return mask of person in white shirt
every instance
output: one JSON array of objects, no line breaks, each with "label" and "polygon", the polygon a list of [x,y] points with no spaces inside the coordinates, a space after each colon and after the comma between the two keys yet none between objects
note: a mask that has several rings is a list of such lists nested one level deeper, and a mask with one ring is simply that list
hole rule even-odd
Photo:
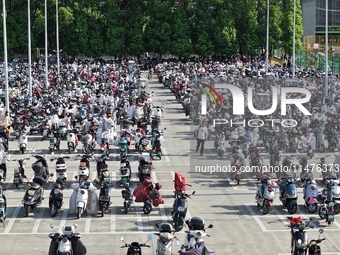
[{"label": "person in white shirt", "polygon": [[204,144],[206,140],[207,142],[208,136],[208,129],[206,126],[206,120],[202,120],[202,122],[200,126],[195,130],[195,138],[197,139],[196,152],[197,153],[200,148],[200,154],[202,157],[204,149]]}]

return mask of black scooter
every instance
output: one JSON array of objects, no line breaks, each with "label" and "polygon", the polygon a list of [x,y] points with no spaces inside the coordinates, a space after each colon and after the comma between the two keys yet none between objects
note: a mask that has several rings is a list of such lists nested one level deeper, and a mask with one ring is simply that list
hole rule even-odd
[{"label": "black scooter", "polygon": [[141,247],[149,247],[150,249],[150,246],[145,243],[150,240],[152,240],[152,236],[148,236],[148,240],[145,242],[143,243],[133,242],[129,244],[124,241],[124,237],[122,235],[120,238],[121,242],[124,242],[125,245],[121,246],[121,248],[128,248],[126,255],[142,255]]},{"label": "black scooter", "polygon": [[[291,253],[294,254],[305,254],[308,248],[305,244],[308,243],[308,237],[306,229],[310,228],[314,228],[315,227],[309,225],[311,221],[315,220],[316,219],[312,217],[308,221],[304,223],[300,223],[287,226],[287,227],[291,229]],[[287,217],[288,220],[293,220],[293,217]]]},{"label": "black scooter", "polygon": [[125,190],[122,190],[122,197],[124,200],[124,210],[125,214],[127,214],[129,209],[131,206],[133,202],[133,195],[132,191],[129,187],[129,183],[125,183]]},{"label": "black scooter", "polygon": [[110,199],[111,188],[112,186],[110,179],[109,178],[109,182],[105,181],[102,182],[102,185],[100,190],[99,199],[99,209],[101,212],[101,217],[103,217],[105,212],[108,211],[110,204],[111,204]]},{"label": "black scooter", "polygon": [[[180,190],[176,192],[175,193],[175,201],[174,199],[173,209],[171,213],[174,224],[175,231],[178,232],[182,230],[186,215],[188,207],[188,203],[187,198],[191,198],[192,197],[190,196],[195,194],[195,191],[191,192],[193,193],[190,195],[186,194],[184,190]],[[189,186],[188,183],[187,186]]]},{"label": "black scooter", "polygon": [[49,198],[49,205],[50,213],[51,217],[55,217],[57,214],[57,213],[61,208],[63,204],[63,196],[62,185],[63,185],[60,180],[57,180],[57,181],[55,184],[53,189],[51,190]]},{"label": "black scooter", "polygon": [[24,217],[28,217],[29,209],[32,210],[30,211],[37,210],[39,213],[38,207],[41,205],[43,198],[44,200],[43,195],[44,191],[42,187],[38,184],[34,182],[30,182],[26,185],[28,186],[26,190],[22,201],[24,208]]},{"label": "black scooter", "polygon": [[23,184],[23,179],[25,178],[26,180],[25,171],[25,166],[24,162],[27,160],[29,160],[29,158],[26,158],[22,159],[14,159],[11,161],[17,161],[19,165],[19,167],[15,169],[14,170],[13,182],[16,188],[18,188],[19,184]]},{"label": "black scooter", "polygon": [[311,240],[307,246],[308,250],[308,254],[311,255],[321,255],[321,249],[319,245],[318,244],[327,239],[325,238],[320,239],[320,235],[325,231],[323,229],[319,229],[319,235],[318,239],[315,239]]},{"label": "black scooter", "polygon": [[97,174],[97,180],[95,181],[100,181],[98,182],[103,183],[105,181],[111,181],[108,179],[110,179],[107,162],[105,161],[109,158],[105,155],[101,155],[97,160],[97,166],[96,164]]},{"label": "black scooter", "polygon": [[151,163],[149,162],[147,162],[142,159],[139,160],[138,171],[139,179],[140,183],[143,183],[145,179],[150,179],[151,177],[151,171],[152,171],[151,167]]}]

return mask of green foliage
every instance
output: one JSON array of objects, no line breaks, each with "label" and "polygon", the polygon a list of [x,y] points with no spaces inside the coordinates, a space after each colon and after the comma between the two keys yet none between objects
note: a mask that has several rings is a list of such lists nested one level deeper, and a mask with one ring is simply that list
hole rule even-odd
[{"label": "green foliage", "polygon": [[[294,0],[286,0],[282,1],[282,5],[283,4],[282,8],[285,12],[285,16],[284,14],[281,25],[281,29],[282,27],[286,28],[283,31],[282,38],[283,43],[284,41],[284,49],[287,54],[290,55],[292,54],[292,47],[293,42],[292,38],[293,36],[293,32],[294,4]],[[295,41],[295,49],[302,49],[302,42],[301,40],[303,35],[302,16],[302,12],[301,8],[300,1],[296,1],[296,18]]]},{"label": "green foliage", "polygon": [[[152,0],[141,1],[137,0],[107,0],[103,1],[87,0],[64,0],[59,3],[59,39],[60,49],[70,55],[84,54],[88,56],[96,57],[104,54],[113,55],[117,57],[140,56],[146,51],[153,51],[160,56],[167,53],[181,57],[188,57],[194,54],[204,57],[208,57],[212,55],[229,55],[234,54],[238,51],[242,54],[253,54],[265,48],[266,42],[267,10],[267,0],[238,0],[237,2],[229,0],[192,0],[174,1]],[[294,0],[270,0],[270,48],[283,44],[286,52],[291,55],[292,49],[293,21],[293,8]],[[27,1],[21,0],[6,1],[8,55],[27,53],[28,49],[27,14]],[[44,1],[31,0],[31,36],[32,48],[45,48],[45,18]],[[48,48],[50,54],[56,49],[56,17],[55,0],[47,0],[48,22]],[[296,49],[302,49],[301,39],[303,34],[301,5],[300,1],[296,1]],[[3,46],[2,18],[0,24],[0,48]]]}]

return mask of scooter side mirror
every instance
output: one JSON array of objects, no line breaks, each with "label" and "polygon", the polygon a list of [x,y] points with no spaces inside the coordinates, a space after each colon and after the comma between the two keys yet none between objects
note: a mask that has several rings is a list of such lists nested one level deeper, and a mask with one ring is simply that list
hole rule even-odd
[{"label": "scooter side mirror", "polygon": [[152,241],[152,235],[148,235],[148,241]]},{"label": "scooter side mirror", "polygon": [[123,242],[124,242],[124,237],[122,236],[120,236],[120,241]]},{"label": "scooter side mirror", "polygon": [[49,228],[52,228],[53,230],[54,226],[53,224],[48,225],[51,227]]},{"label": "scooter side mirror", "polygon": [[78,226],[79,225],[75,223],[74,225],[73,223],[74,228],[77,228]]},{"label": "scooter side mirror", "polygon": [[319,233],[321,234],[325,232],[324,231],[323,229],[319,229]]},{"label": "scooter side mirror", "polygon": [[155,223],[155,225],[157,228],[161,228],[160,227],[158,223]]},{"label": "scooter side mirror", "polygon": [[195,193],[195,191],[193,191],[192,194],[193,196]]},{"label": "scooter side mirror", "polygon": [[74,176],[74,177],[77,181],[78,177],[78,176]]},{"label": "scooter side mirror", "polygon": [[213,228],[213,224],[211,224],[207,227],[209,228]]}]

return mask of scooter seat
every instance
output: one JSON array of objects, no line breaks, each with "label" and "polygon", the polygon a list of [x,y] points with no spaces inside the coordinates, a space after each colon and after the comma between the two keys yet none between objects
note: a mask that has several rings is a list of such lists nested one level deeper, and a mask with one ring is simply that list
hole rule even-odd
[{"label": "scooter seat", "polygon": [[39,189],[40,187],[40,185],[34,182],[30,182],[26,185],[30,188],[33,189]]}]

